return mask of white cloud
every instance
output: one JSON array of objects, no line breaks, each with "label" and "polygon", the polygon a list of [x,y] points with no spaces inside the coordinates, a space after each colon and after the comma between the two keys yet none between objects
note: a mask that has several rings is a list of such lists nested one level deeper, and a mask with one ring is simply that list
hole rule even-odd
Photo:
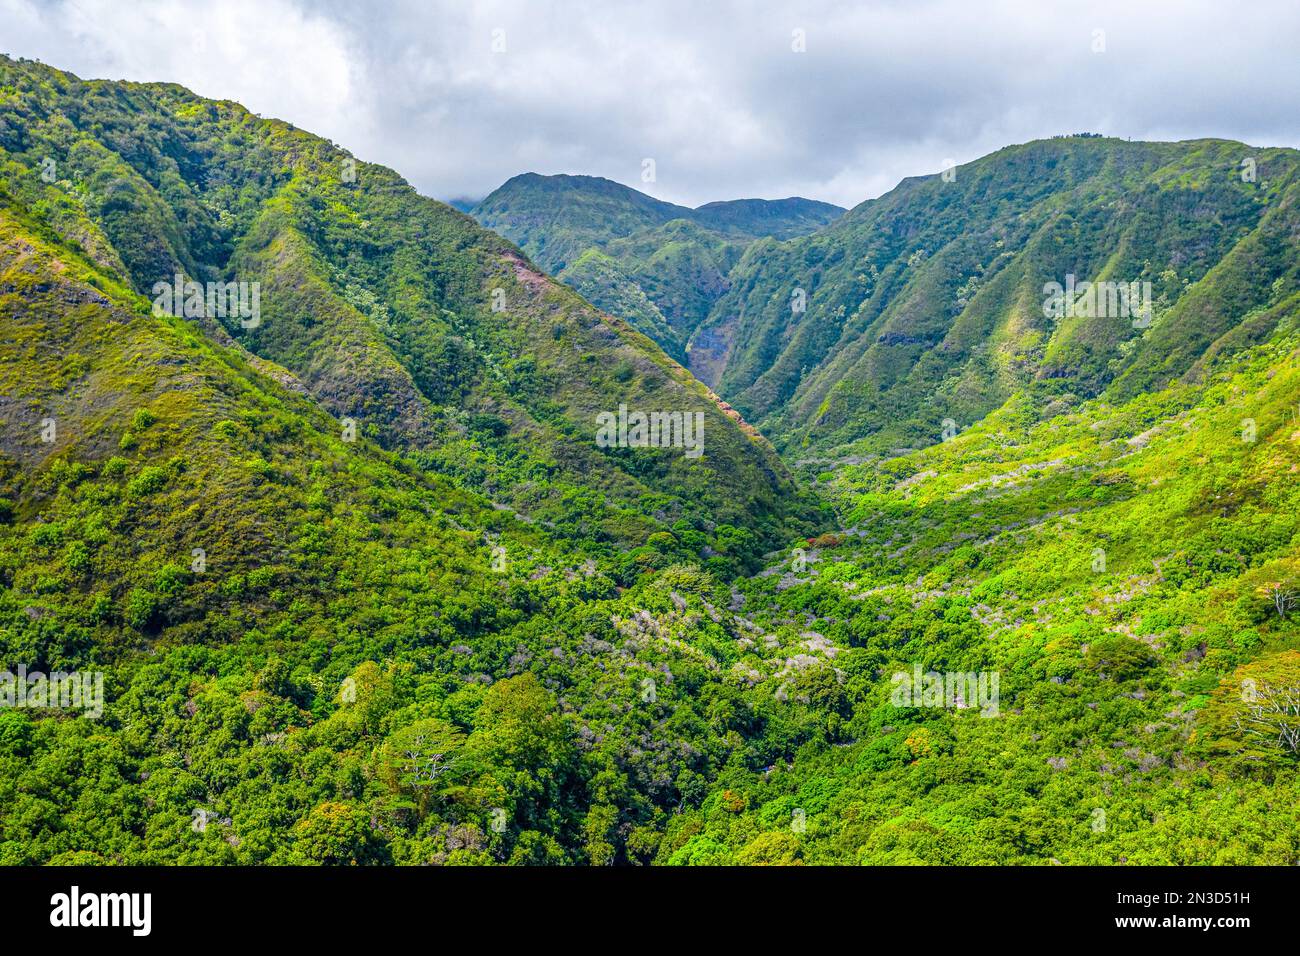
[{"label": "white cloud", "polygon": [[114,0],[37,3],[32,0],[0,0],[0,48],[11,55],[38,59],[86,78],[177,82],[208,98],[236,100],[255,112],[288,120],[303,128],[338,140],[363,130],[353,99],[365,65],[349,55],[347,35],[332,21],[304,11],[299,4],[285,0],[225,0],[213,4],[148,0],[128,6]]},{"label": "white cloud", "polygon": [[[36,57],[84,76],[177,81],[206,96],[228,98],[336,140],[364,158],[392,165],[424,192],[444,198],[480,195],[524,170],[600,174],[689,205],[720,198],[800,194],[850,205],[888,189],[904,176],[937,170],[946,157],[964,162],[1012,142],[1084,130],[1137,138],[1229,137],[1263,145],[1300,145],[1293,118],[1300,113],[1300,7],[1290,0],[1260,0],[1230,8],[1212,0],[1064,3],[1023,0],[976,4],[960,0],[811,0],[787,6],[689,0],[618,6],[603,2],[412,0],[397,3],[155,0],[127,7],[107,0],[0,0],[1,48],[13,55]],[[656,159],[658,182],[640,183],[641,160]],[[805,30],[807,53],[792,52],[791,33]],[[1093,53],[1094,30],[1105,30],[1105,52]],[[504,30],[505,53],[493,53],[494,30]]]}]

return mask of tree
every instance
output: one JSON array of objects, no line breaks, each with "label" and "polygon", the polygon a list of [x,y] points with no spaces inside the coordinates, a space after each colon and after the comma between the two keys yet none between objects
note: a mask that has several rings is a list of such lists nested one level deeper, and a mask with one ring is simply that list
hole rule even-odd
[{"label": "tree", "polygon": [[1256,687],[1253,700],[1248,703],[1243,712],[1235,717],[1233,726],[1244,735],[1261,738],[1292,754],[1300,754],[1300,681],[1277,685],[1265,682]]},{"label": "tree", "polygon": [[1212,746],[1254,762],[1300,757],[1300,651],[1289,651],[1263,658],[1242,666],[1218,688],[1202,719]]},{"label": "tree", "polygon": [[799,841],[791,834],[782,832],[766,832],[758,835],[736,855],[736,863],[742,865],[780,866],[801,865]]},{"label": "tree", "polygon": [[544,829],[563,825],[574,811],[571,784],[577,761],[573,727],[559,709],[555,698],[531,672],[498,682],[489,688],[475,718],[475,728],[466,750],[496,780],[508,795],[516,820],[523,829]]},{"label": "tree", "polygon": [[1150,647],[1140,641],[1122,634],[1108,634],[1092,642],[1085,656],[1088,665],[1101,675],[1110,679],[1121,681],[1134,678],[1155,662]]},{"label": "tree", "polygon": [[421,818],[427,814],[430,799],[442,789],[465,742],[464,734],[447,722],[439,719],[424,719],[398,730],[387,738],[380,752],[381,775],[392,791],[405,793],[415,798]]},{"label": "tree", "polygon": [[371,824],[369,814],[361,807],[341,802],[327,802],[316,807],[294,826],[295,851],[300,863],[327,865],[360,865],[386,862],[386,853]]},{"label": "tree", "polygon": [[1288,613],[1295,608],[1300,601],[1300,593],[1292,583],[1278,581],[1269,583],[1259,588],[1260,593],[1269,601],[1280,618],[1285,619]]}]

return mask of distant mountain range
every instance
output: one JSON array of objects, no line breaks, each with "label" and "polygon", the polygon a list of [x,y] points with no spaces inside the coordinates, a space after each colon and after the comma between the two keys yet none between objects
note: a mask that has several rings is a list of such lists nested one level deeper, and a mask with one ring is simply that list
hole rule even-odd
[{"label": "distant mountain range", "polygon": [[564,175],[546,176],[529,173],[510,179],[469,211],[479,222],[519,244],[533,260],[601,308],[622,317],[660,344],[672,357],[686,363],[686,345],[698,325],[706,319],[717,300],[730,288],[729,274],[749,245],[759,238],[785,239],[813,232],[840,216],[845,210],[830,204],[798,198],[712,202],[694,209],[666,203],[604,178]]},{"label": "distant mountain range", "polygon": [[[784,448],[883,452],[937,441],[945,418],[965,428],[1022,390],[1041,406],[1059,408],[1105,392],[1125,397],[1198,372],[1209,358],[1263,340],[1278,325],[1296,278],[1300,153],[1219,140],[1146,143],[1073,135],[1011,147],[948,172],[915,178],[839,217],[833,208],[804,201],[722,203],[684,211],[607,181],[580,177],[516,177],[474,209],[476,218],[509,236],[598,306],[623,316],[691,368]],[[1044,286],[1074,282],[1137,283],[1153,295],[1149,324],[1118,315],[1047,315]]]}]

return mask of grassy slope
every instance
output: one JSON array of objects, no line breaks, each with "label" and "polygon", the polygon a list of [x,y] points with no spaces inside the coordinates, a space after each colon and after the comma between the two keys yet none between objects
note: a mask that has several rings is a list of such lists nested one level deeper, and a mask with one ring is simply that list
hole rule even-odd
[{"label": "grassy slope", "polygon": [[[737,768],[665,838],[661,858],[678,862],[963,863],[1144,863],[1293,864],[1300,856],[1295,760],[1268,739],[1245,737],[1230,722],[1242,709],[1243,680],[1300,682],[1300,632],[1294,614],[1279,618],[1264,591],[1270,583],[1300,581],[1300,505],[1294,476],[1300,472],[1300,339],[1293,309],[1277,341],[1249,349],[1196,384],[1180,384],[1118,404],[1096,399],[1069,413],[1039,422],[1026,401],[1014,399],[965,435],[922,451],[823,474],[821,481],[840,504],[848,532],[810,551],[808,571],[792,570],[789,558],[747,588],[749,614],[761,629],[783,636],[815,632],[842,650],[834,659],[841,681],[787,680],[786,694],[824,703],[830,740],[757,773]],[[1000,714],[892,706],[890,675],[919,663],[925,670],[1000,672]]]}]

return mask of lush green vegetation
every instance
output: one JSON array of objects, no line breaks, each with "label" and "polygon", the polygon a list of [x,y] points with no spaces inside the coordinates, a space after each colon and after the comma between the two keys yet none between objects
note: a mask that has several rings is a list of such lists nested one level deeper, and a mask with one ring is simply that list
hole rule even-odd
[{"label": "lush green vegetation", "polygon": [[[809,237],[752,245],[732,275],[731,286],[692,341],[691,365],[715,370],[709,382],[792,456],[876,454],[938,442],[944,418],[967,428],[1023,389],[1071,404],[1106,392],[1126,399],[1185,375],[1195,377],[1207,358],[1265,339],[1292,306],[1300,284],[1295,242],[1300,156],[1295,150],[1258,148],[1221,140],[1145,144],[1099,137],[1067,137],[1010,147],[950,172],[909,179]],[[1150,282],[1154,309],[1149,328],[1125,315],[1049,318],[1044,309],[1044,285],[1077,281]],[[790,308],[795,289],[806,293],[806,312]]]},{"label": "lush green vegetation", "polygon": [[[949,441],[939,441],[938,405],[854,405],[872,454],[805,463],[796,480],[762,439],[644,337],[534,270],[516,248],[378,168],[358,163],[325,141],[170,86],[85,82],[35,63],[0,61],[0,668],[104,673],[104,713],[96,719],[69,708],[0,707],[0,863],[638,864],[1298,862],[1296,714],[1269,715],[1267,704],[1300,683],[1300,405],[1300,307],[1284,228],[1292,197],[1265,159],[1259,193],[1209,186],[1235,145],[1162,146],[1097,140],[1025,147],[1031,168],[1074,171],[1009,183],[991,160],[982,193],[948,193],[936,226],[929,184],[907,184],[865,242],[913,245],[910,222],[953,231],[958,247],[983,248],[985,205],[1055,205],[1061,219],[1098,185],[1096,163],[1132,178],[1147,226],[1086,216],[1125,255],[1182,263],[1163,294],[1181,319],[1111,343],[1114,363],[1082,323],[1070,341],[1093,343],[1086,357],[976,390]],[[615,272],[632,260],[660,263],[624,289],[629,307],[673,326],[674,266],[702,252],[733,209],[714,224],[660,222],[657,232],[586,242],[577,261]],[[671,409],[687,402],[708,414],[704,458],[694,463],[670,449],[596,449],[590,416],[621,403]],[[261,282],[260,325],[157,314],[149,290],[178,271],[193,279]],[[999,710],[896,704],[893,674],[925,671],[998,674]],[[755,239],[731,266],[774,296],[783,257],[827,251],[838,225],[807,239]],[[809,320],[829,293],[810,281]]]},{"label": "lush green vegetation", "polygon": [[[817,511],[798,500],[788,474],[764,440],[737,423],[706,389],[621,320],[602,315],[563,286],[537,273],[509,243],[446,206],[423,198],[391,170],[359,162],[332,144],[279,122],[259,119],[234,103],[212,103],[172,85],[83,82],[49,68],[0,62],[0,183],[13,203],[92,259],[101,272],[151,298],[154,285],[180,274],[198,281],[260,282],[262,316],[258,326],[245,329],[235,317],[201,323],[215,341],[230,341],[291,373],[325,409],[386,448],[408,451],[456,482],[540,523],[568,524],[583,537],[634,543],[677,521],[745,526],[767,542],[784,535],[786,519]],[[596,415],[624,403],[633,408],[705,413],[708,455],[693,462],[674,452],[628,455],[590,442]]]},{"label": "lush green vegetation", "polygon": [[747,247],[760,238],[784,239],[811,233],[842,215],[841,207],[805,199],[719,201],[691,209],[666,203],[606,179],[584,176],[526,174],[512,178],[471,210],[479,222],[518,243],[537,263],[599,307],[622,318],[659,344],[667,354],[687,365],[689,339],[730,286],[730,273]]},{"label": "lush green vegetation", "polygon": [[[685,815],[666,838],[671,857],[722,862],[796,858],[820,863],[1145,863],[1294,864],[1300,857],[1296,751],[1281,738],[1300,727],[1295,710],[1246,730],[1237,724],[1271,688],[1300,689],[1300,625],[1294,608],[1279,614],[1275,597],[1300,585],[1300,405],[1300,337],[1293,312],[1285,334],[1222,365],[1200,385],[1180,385],[1117,405],[1098,400],[1049,419],[1021,396],[970,431],[926,450],[823,472],[818,483],[838,503],[846,529],[806,552],[806,570],[752,578],[743,585],[754,622],[787,640],[802,630],[841,650],[832,661],[840,680],[815,684],[811,665],[785,693],[826,713],[825,738],[760,770],[732,767],[697,813]],[[990,671],[1000,674],[1000,712],[893,706],[889,677],[917,665],[940,673]]]}]

